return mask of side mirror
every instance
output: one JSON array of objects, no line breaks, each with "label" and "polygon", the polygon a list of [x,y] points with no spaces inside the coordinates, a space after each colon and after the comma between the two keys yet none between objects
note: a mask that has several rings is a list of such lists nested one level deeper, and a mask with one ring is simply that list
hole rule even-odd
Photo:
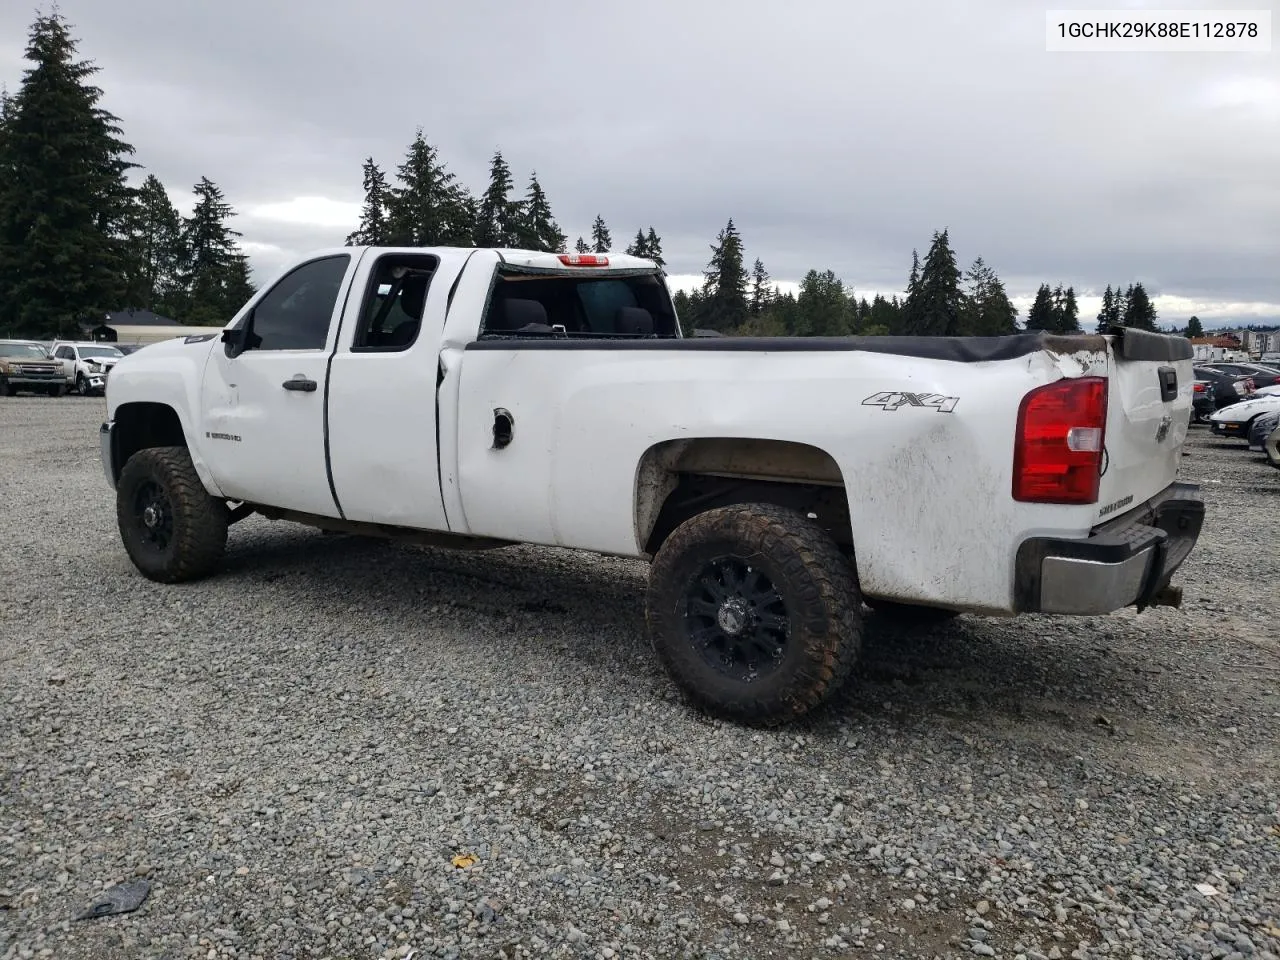
[{"label": "side mirror", "polygon": [[224,353],[229,358],[234,358],[244,351],[247,338],[245,326],[223,329],[220,340],[224,345]]}]

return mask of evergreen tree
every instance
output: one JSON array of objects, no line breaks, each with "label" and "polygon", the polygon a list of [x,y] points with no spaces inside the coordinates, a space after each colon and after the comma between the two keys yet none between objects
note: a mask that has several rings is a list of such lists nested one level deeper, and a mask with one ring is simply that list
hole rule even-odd
[{"label": "evergreen tree", "polygon": [[962,311],[962,297],[960,287],[960,272],[949,244],[948,230],[934,233],[930,247],[920,271],[915,293],[909,297],[910,321],[916,325],[910,332],[914,335],[955,336],[961,333]]},{"label": "evergreen tree", "polygon": [[134,149],[122,140],[117,118],[98,105],[103,92],[89,81],[100,69],[90,61],[76,61],[77,44],[61,14],[39,15],[30,28],[25,57],[33,65],[25,71],[19,91],[4,104],[4,133],[0,141],[0,323],[33,335],[76,335],[78,323],[123,305],[129,253],[127,239],[132,197],[124,175],[136,165],[127,159]]},{"label": "evergreen tree", "polygon": [[182,265],[181,220],[162,184],[154,174],[149,174],[136,192],[127,230],[128,257],[125,276],[126,282],[124,306],[162,312],[179,289],[179,272]]},{"label": "evergreen tree", "polygon": [[580,235],[575,244],[575,251],[579,254],[586,254],[591,252],[591,247]]},{"label": "evergreen tree", "polygon": [[388,226],[387,221],[390,193],[385,174],[370,156],[363,164],[363,186],[365,197],[359,227],[346,238],[346,245],[357,246],[379,246],[388,245]]},{"label": "evergreen tree", "polygon": [[754,262],[751,277],[751,290],[749,311],[754,316],[759,316],[772,302],[773,294],[769,285],[771,279],[761,260],[757,258]]},{"label": "evergreen tree", "polygon": [[1133,290],[1133,284],[1130,284],[1126,290],[1122,292],[1117,284],[1114,297],[1112,310],[1115,324],[1123,324],[1129,309],[1129,302],[1132,296]]},{"label": "evergreen tree", "polygon": [[656,233],[654,229],[651,225],[646,236],[646,243],[647,257],[653,260],[661,268],[665,268],[665,261],[662,255],[662,246],[660,237]]},{"label": "evergreen tree", "polygon": [[518,245],[523,248],[547,252],[564,253],[566,238],[553,217],[547,197],[534,172],[531,176],[526,198],[522,205],[518,229]]},{"label": "evergreen tree", "polygon": [[636,236],[630,245],[626,248],[625,252],[627,255],[639,257],[647,257],[647,241],[642,229],[638,229]]},{"label": "evergreen tree", "polygon": [[495,151],[491,160],[489,185],[479,200],[474,233],[474,244],[479,247],[513,247],[519,244],[519,227],[523,218],[522,204],[511,199],[514,184],[510,170],[500,151]]},{"label": "evergreen tree", "polygon": [[1156,324],[1157,314],[1155,309],[1141,283],[1135,283],[1127,290],[1125,310],[1122,321],[1125,326],[1146,330],[1154,331],[1158,329]]},{"label": "evergreen tree", "polygon": [[612,248],[612,241],[610,233],[602,217],[598,214],[592,226],[592,252],[599,253],[609,253]]},{"label": "evergreen tree", "polygon": [[1097,316],[1097,334],[1106,334],[1110,324],[1114,322],[1115,300],[1110,283],[1105,290],[1099,312]]},{"label": "evergreen tree", "polygon": [[1026,326],[1027,331],[1055,331],[1057,322],[1054,309],[1052,291],[1047,283],[1043,283],[1039,287],[1034,301],[1029,311]]},{"label": "evergreen tree", "polygon": [[1205,336],[1203,326],[1198,316],[1193,315],[1189,319],[1185,332],[1185,336],[1189,338],[1199,338]]},{"label": "evergreen tree", "polygon": [[914,335],[918,332],[920,325],[917,313],[920,302],[918,294],[920,281],[920,262],[917,250],[913,248],[912,255],[912,265],[908,280],[905,299],[901,309],[901,314],[898,320],[898,326],[893,329],[894,335]]},{"label": "evergreen tree", "polygon": [[475,200],[438,158],[438,151],[424,140],[423,132],[419,128],[403,162],[397,169],[398,185],[390,189],[387,222],[388,244],[398,246],[471,246],[474,240],[476,209]]},{"label": "evergreen tree", "polygon": [[197,199],[191,215],[182,225],[182,293],[174,299],[179,321],[187,324],[216,326],[225,324],[243,303],[241,280],[247,281],[247,269],[235,239],[241,235],[227,224],[235,214],[218,186],[205,176],[193,187]]},{"label": "evergreen tree", "polygon": [[743,265],[744,256],[741,238],[731,217],[712,246],[712,256],[704,273],[702,312],[698,318],[699,326],[723,332],[730,332],[742,326],[749,314],[747,295],[748,275]]},{"label": "evergreen tree", "polygon": [[1074,292],[1074,288],[1070,286],[1064,289],[1060,283],[1054,292],[1053,300],[1054,332],[1065,334],[1071,334],[1081,332],[1078,316],[1079,312],[1077,300]]},{"label": "evergreen tree", "polygon": [[692,326],[693,311],[688,293],[682,289],[678,289],[672,296],[672,301],[681,330],[685,336],[692,336],[693,324]]},{"label": "evergreen tree", "polygon": [[1017,310],[1009,299],[1003,284],[990,266],[980,256],[975,260],[965,278],[967,287],[964,296],[964,315],[963,330],[967,335],[986,336],[1000,336],[1017,333]]},{"label": "evergreen tree", "polygon": [[821,273],[811,268],[801,283],[797,301],[798,313],[796,334],[803,336],[845,336],[851,332],[848,300],[842,283],[830,269]]}]

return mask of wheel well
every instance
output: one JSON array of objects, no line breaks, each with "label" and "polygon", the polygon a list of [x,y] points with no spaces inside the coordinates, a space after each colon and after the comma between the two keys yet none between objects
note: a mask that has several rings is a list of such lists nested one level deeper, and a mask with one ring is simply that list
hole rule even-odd
[{"label": "wheel well", "polygon": [[132,455],[142,449],[161,446],[188,446],[179,417],[172,407],[160,403],[140,402],[124,404],[117,409],[114,419],[115,426],[113,439],[115,470],[117,474]]},{"label": "wheel well", "polygon": [[797,442],[741,438],[708,438],[665,442],[650,448],[642,459],[637,476],[636,523],[638,540],[652,556],[676,527],[697,513],[734,503],[763,502],[794,509],[815,518],[841,546],[850,547],[853,539],[846,491],[840,469],[832,457],[817,447]]}]

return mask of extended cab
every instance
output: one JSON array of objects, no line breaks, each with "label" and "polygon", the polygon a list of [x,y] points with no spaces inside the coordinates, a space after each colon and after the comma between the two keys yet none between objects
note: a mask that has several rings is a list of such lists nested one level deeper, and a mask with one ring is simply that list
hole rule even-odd
[{"label": "extended cab", "polygon": [[650,560],[646,626],[661,660],[688,697],[716,714],[744,720],[777,721],[800,715],[827,699],[847,676],[859,651],[864,602],[883,614],[920,620],[960,614],[1096,614],[1181,600],[1170,580],[1198,538],[1204,509],[1196,486],[1176,481],[1193,396],[1192,348],[1186,339],[1122,328],[1104,336],[752,338],[683,336],[662,272],[653,262],[637,258],[486,249],[345,248],[310,255],[264,285],[222,332],[160,343],[118,361],[109,381],[100,450],[126,552],[144,576],[167,583],[205,576],[218,566],[230,524],[252,513],[321,527],[473,549],[532,542]]}]

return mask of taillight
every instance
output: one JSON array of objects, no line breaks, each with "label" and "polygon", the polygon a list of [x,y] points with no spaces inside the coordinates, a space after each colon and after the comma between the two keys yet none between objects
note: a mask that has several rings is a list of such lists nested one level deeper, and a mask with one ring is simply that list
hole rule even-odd
[{"label": "taillight", "polygon": [[1013,469],[1013,496],[1016,501],[1065,504],[1086,504],[1098,501],[1107,411],[1107,379],[1100,377],[1064,378],[1031,391],[1022,400],[1018,414]]},{"label": "taillight", "polygon": [[1194,392],[1201,393],[1205,391],[1205,386],[1203,383],[1195,382],[1193,385]]},{"label": "taillight", "polygon": [[608,257],[595,254],[578,254],[560,254],[558,258],[565,266],[608,266],[609,262]]}]

